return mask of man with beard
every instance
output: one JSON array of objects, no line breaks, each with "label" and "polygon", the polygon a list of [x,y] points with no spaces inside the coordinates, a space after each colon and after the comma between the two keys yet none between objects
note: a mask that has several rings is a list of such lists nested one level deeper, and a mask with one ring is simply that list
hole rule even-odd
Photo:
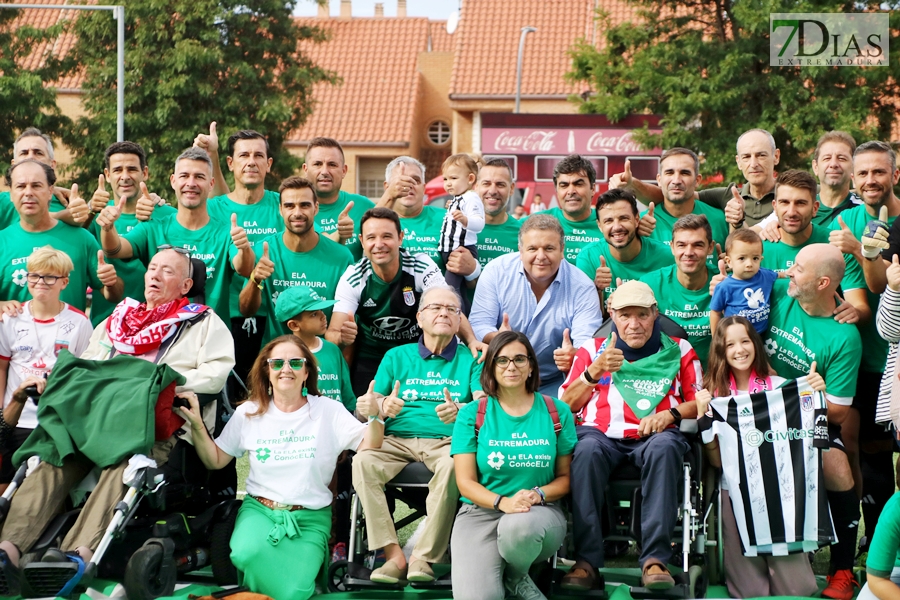
[{"label": "man with beard", "polygon": [[574,265],[579,252],[587,245],[601,240],[602,238],[596,224],[591,218],[591,205],[596,179],[596,172],[591,162],[576,154],[572,154],[566,157],[556,165],[553,177],[559,206],[537,214],[547,214],[556,217],[564,230],[565,236],[564,240],[565,258],[569,263]]},{"label": "man with beard", "polygon": [[578,255],[576,266],[593,280],[599,294],[601,307],[620,284],[631,280],[638,279],[651,272],[675,263],[670,250],[662,242],[649,238],[643,238],[638,235],[639,214],[635,197],[631,192],[621,189],[612,189],[597,198],[596,217],[604,240],[586,246]]},{"label": "man with beard", "polygon": [[515,189],[512,172],[507,162],[502,159],[493,159],[486,162],[479,172],[476,190],[483,202],[485,210],[485,226],[479,237],[477,246],[478,252],[478,260],[484,268],[490,261],[508,253],[518,251],[518,233],[522,223],[508,214],[507,209],[509,200]]},{"label": "man with beard", "polygon": [[700,181],[698,156],[689,149],[675,147],[664,152],[660,160],[660,170],[657,178],[664,202],[658,206],[651,205],[641,216],[641,233],[646,237],[657,240],[668,245],[671,243],[674,224],[681,217],[688,214],[705,215],[710,225],[714,244],[724,245],[730,229],[722,212],[695,199],[695,190]]},{"label": "man with beard", "polygon": [[[248,317],[258,314],[265,316],[266,329],[262,341],[262,345],[281,335],[290,333],[286,325],[275,318],[275,307],[279,295],[291,286],[302,285],[310,287],[325,300],[333,300],[340,277],[353,262],[350,249],[315,231],[314,224],[319,205],[311,182],[301,177],[293,176],[284,180],[280,187],[280,211],[284,221],[284,232],[270,236],[253,244],[254,254],[260,258],[242,290],[239,298],[241,314]],[[232,245],[231,256],[235,256],[239,250]],[[325,310],[326,318],[331,316],[331,308]]]}]

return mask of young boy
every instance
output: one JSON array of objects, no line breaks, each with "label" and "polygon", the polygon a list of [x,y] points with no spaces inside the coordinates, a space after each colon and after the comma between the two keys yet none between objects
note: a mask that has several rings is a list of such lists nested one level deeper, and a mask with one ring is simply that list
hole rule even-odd
[{"label": "young boy", "polygon": [[20,314],[13,316],[4,314],[0,320],[0,388],[3,394],[4,419],[13,430],[8,446],[2,449],[0,468],[0,490],[5,489],[15,472],[11,460],[13,454],[37,425],[37,407],[24,390],[34,384],[39,392],[43,390],[46,376],[50,373],[61,350],[67,349],[77,357],[87,348],[92,331],[90,321],[83,313],[60,300],[60,294],[67,287],[70,273],[74,268],[71,258],[63,252],[46,246],[36,250],[29,256],[22,277],[32,299],[22,305]]},{"label": "young boy", "polygon": [[764,334],[767,329],[770,306],[769,300],[775,280],[781,277],[787,277],[786,273],[780,274],[772,270],[759,268],[762,258],[762,241],[758,234],[751,229],[737,229],[727,237],[725,247],[725,262],[733,273],[716,286],[710,305],[710,319],[711,331],[715,332],[718,321],[724,317],[738,315],[746,317],[760,334]]},{"label": "young boy", "polygon": [[275,307],[275,318],[282,323],[315,354],[319,369],[318,384],[320,395],[342,402],[350,412],[354,412],[356,407],[356,397],[353,393],[350,381],[348,365],[337,346],[323,339],[327,326],[327,321],[323,309],[333,306],[337,300],[326,300],[308,286],[302,285],[288,288],[278,296]]}]

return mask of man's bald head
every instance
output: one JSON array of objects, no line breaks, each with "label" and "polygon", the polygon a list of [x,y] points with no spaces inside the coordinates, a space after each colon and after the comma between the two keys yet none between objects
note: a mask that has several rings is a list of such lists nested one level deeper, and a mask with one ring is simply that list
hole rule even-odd
[{"label": "man's bald head", "polygon": [[797,255],[794,264],[788,271],[791,281],[788,291],[788,295],[804,302],[831,297],[837,289],[843,278],[845,270],[845,264],[843,256],[837,248],[828,244],[813,244],[803,248]]},{"label": "man's bald head", "polygon": [[822,277],[827,277],[838,284],[843,278],[846,268],[846,264],[843,256],[839,249],[829,244],[820,243],[822,244],[813,244],[802,249],[800,253],[807,252],[817,276]]}]

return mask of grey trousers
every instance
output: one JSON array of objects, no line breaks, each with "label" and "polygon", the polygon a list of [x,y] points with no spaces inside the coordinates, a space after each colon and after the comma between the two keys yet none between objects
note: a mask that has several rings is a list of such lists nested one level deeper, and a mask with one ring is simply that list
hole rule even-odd
[{"label": "grey trousers", "polygon": [[453,596],[455,600],[502,600],[506,595],[503,582],[505,576],[515,578],[527,573],[532,564],[550,558],[562,545],[566,529],[566,521],[562,510],[557,505],[533,506],[529,512],[508,514],[468,504],[464,504],[458,513],[453,528],[451,540]]}]

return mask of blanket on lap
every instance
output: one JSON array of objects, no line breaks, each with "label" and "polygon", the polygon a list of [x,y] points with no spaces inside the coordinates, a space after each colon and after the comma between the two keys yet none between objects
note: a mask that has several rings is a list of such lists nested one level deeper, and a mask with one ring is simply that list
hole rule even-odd
[{"label": "blanket on lap", "polygon": [[60,468],[65,458],[79,453],[101,468],[117,464],[132,454],[148,454],[154,443],[156,419],[154,413],[158,398],[172,384],[183,385],[184,378],[168,366],[124,355],[100,362],[81,359],[62,349],[38,405],[38,425],[12,458],[17,466],[33,455]]}]

